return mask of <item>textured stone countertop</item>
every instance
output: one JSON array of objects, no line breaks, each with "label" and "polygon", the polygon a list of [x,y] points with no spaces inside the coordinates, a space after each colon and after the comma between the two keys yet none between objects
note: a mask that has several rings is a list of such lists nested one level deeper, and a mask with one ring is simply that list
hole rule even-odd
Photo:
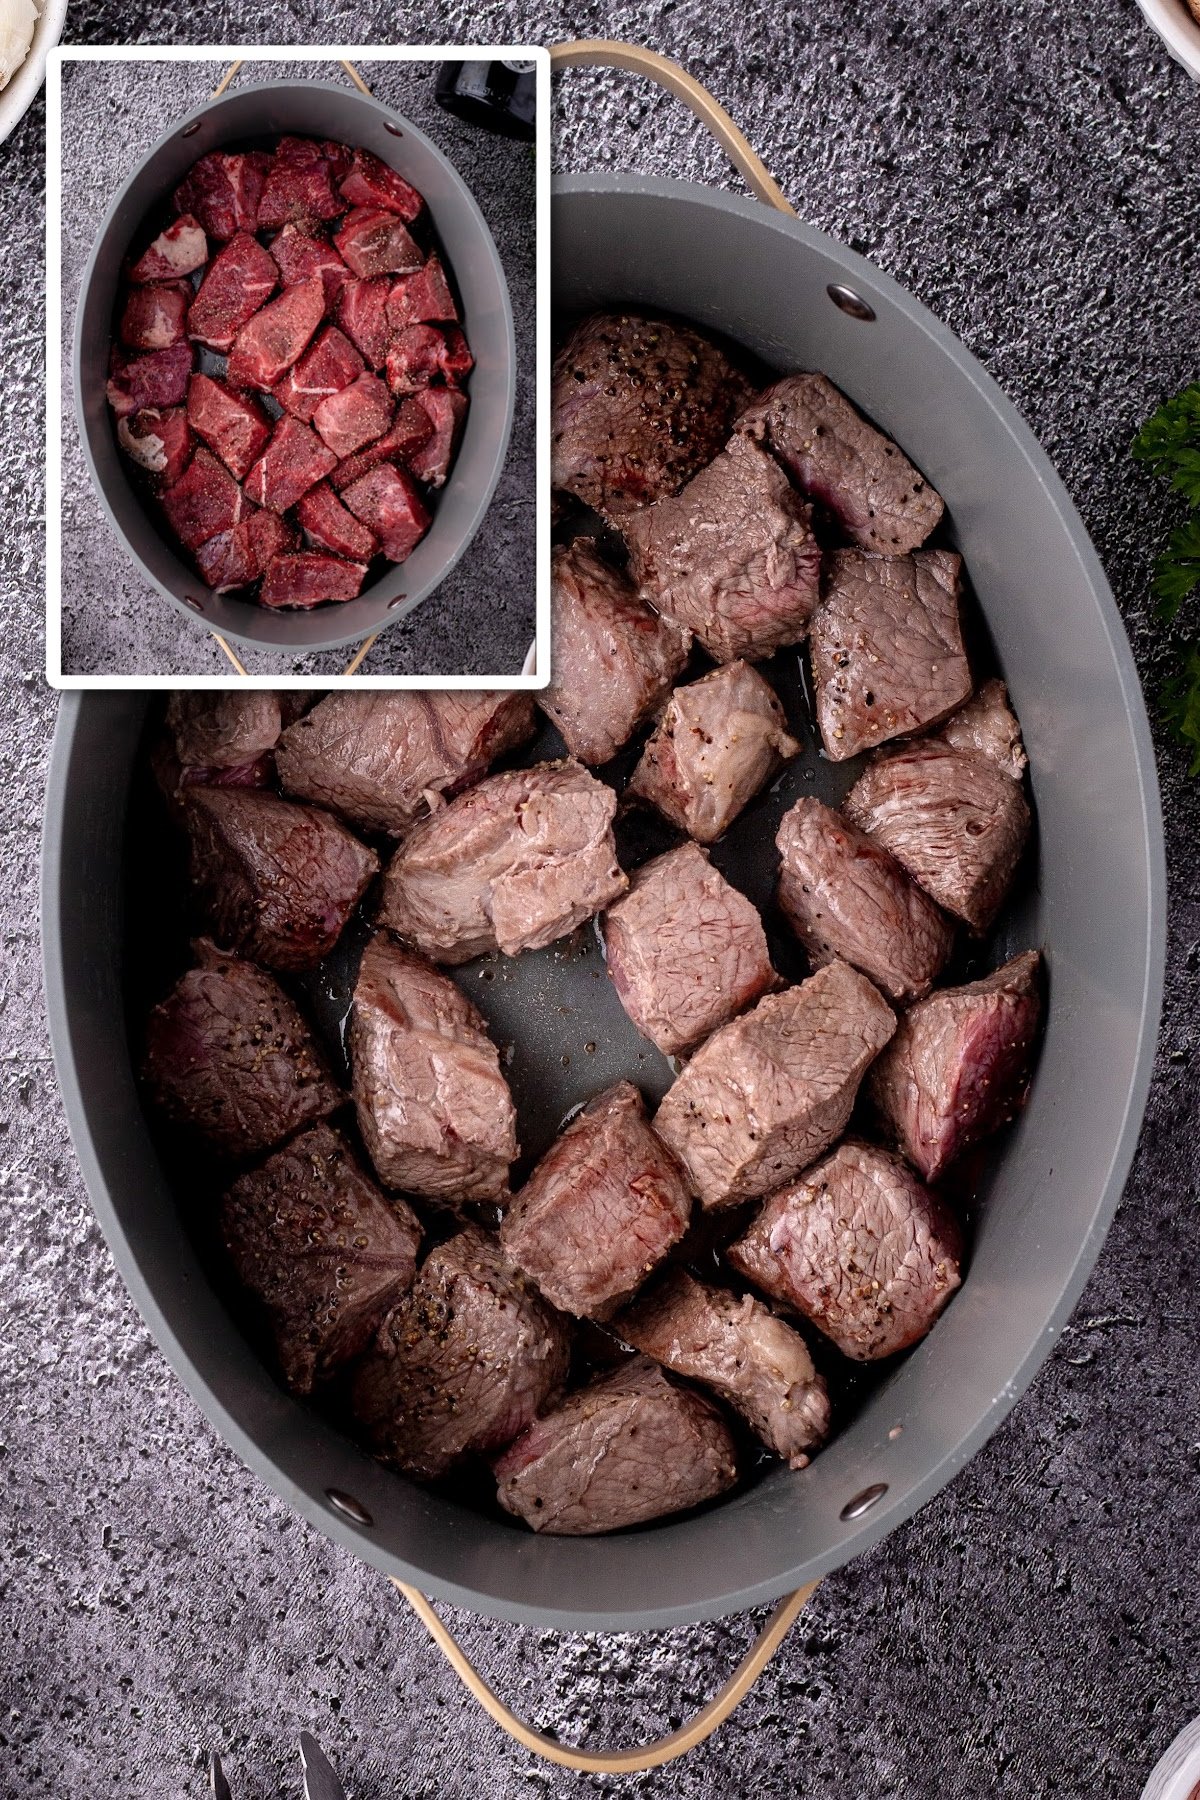
[{"label": "textured stone countertop", "polygon": [[[871,1554],[827,1580],[775,1662],[727,1727],[681,1765],[628,1780],[556,1774],[510,1746],[468,1700],[381,1578],[310,1531],[223,1447],[174,1379],[130,1303],[93,1221],[56,1097],[38,996],[36,873],[41,792],[55,701],[41,683],[40,384],[42,107],[0,152],[4,319],[0,449],[5,897],[3,922],[0,1290],[7,1300],[0,1374],[0,1608],[7,1630],[0,1689],[0,1790],[18,1800],[158,1800],[202,1793],[201,1747],[219,1746],[243,1800],[298,1794],[295,1736],[315,1728],[357,1799],[489,1800],[594,1794],[807,1796],[809,1800],[1133,1800],[1165,1744],[1200,1708],[1200,1410],[1196,1385],[1200,1022],[1200,783],[1186,783],[1179,748],[1159,740],[1173,892],[1167,1006],[1147,1126],[1124,1204],[1069,1330],[1004,1428],[933,1503]],[[1145,27],[1132,0],[909,0],[594,6],[265,4],[256,11],[208,0],[187,8],[90,0],[71,8],[74,38],[332,39],[621,35],[681,56],[741,120],[804,215],[879,262],[947,320],[1024,411],[1062,472],[1104,559],[1149,684],[1161,675],[1163,633],[1145,604],[1151,556],[1176,509],[1126,457],[1134,425],[1197,372],[1200,94]],[[594,1741],[632,1741],[665,1729],[711,1693],[751,1635],[748,1618],[641,1639],[528,1632],[459,1616],[456,1627],[502,1693],[544,1728]],[[727,170],[687,116],[634,82],[569,75],[555,106],[561,167],[631,167],[723,183]]]}]

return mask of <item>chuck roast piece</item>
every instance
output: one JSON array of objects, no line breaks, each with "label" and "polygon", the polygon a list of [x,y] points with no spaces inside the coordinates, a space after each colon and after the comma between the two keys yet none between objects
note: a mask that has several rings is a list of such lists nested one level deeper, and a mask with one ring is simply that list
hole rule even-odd
[{"label": "chuck roast piece", "polygon": [[527,741],[535,729],[531,697],[518,693],[394,691],[365,694],[337,693],[327,695],[306,715],[288,728],[279,746],[277,768],[287,792],[331,808],[359,826],[400,836],[442,798],[478,780],[499,756]]},{"label": "chuck roast piece", "polygon": [[291,1390],[304,1396],[367,1348],[381,1319],[412,1284],[421,1232],[418,1220],[403,1200],[386,1198],[363,1173],[347,1140],[323,1123],[304,1133],[233,1185],[223,1202],[220,1229],[239,1280],[254,1293],[266,1311],[284,1379]]},{"label": "chuck roast piece", "polygon": [[788,469],[802,490],[832,514],[848,536],[863,548],[898,557],[919,547],[936,527],[944,510],[942,500],[893,442],[865,420],[831,382],[821,374],[802,373],[785,377],[767,389],[738,421],[739,427],[766,444]]},{"label": "chuck roast piece", "polygon": [[193,289],[188,282],[164,282],[132,287],[126,294],[119,325],[119,337],[124,344],[139,350],[158,350],[183,342],[186,337],[185,320]]},{"label": "chuck roast piece", "polygon": [[579,539],[553,550],[551,595],[552,683],[538,695],[538,703],[559,730],[570,753],[589,765],[603,764],[616,754],[641,722],[653,712],[686,663],[691,636],[644,604],[627,578],[600,557],[592,540]]},{"label": "chuck roast piece", "polygon": [[331,310],[343,285],[350,277],[350,271],[335,250],[322,238],[313,235],[298,224],[289,223],[271,240],[270,253],[278,268],[280,280],[285,288],[320,277],[323,281],[327,311]]},{"label": "chuck roast piece", "polygon": [[326,326],[273,389],[273,396],[285,411],[305,424],[310,424],[320,404],[355,381],[363,372],[363,359],[349,339],[334,326]]},{"label": "chuck roast piece", "polygon": [[282,718],[279,696],[266,691],[237,692],[174,692],[168,701],[165,723],[172,734],[176,756],[184,769],[203,770],[248,767],[273,751],[280,735]]},{"label": "chuck roast piece", "polygon": [[783,818],[775,839],[781,855],[778,898],[781,909],[816,965],[839,957],[865,973],[894,1001],[905,1002],[927,993],[949,956],[953,943],[953,926],[892,856],[838,813],[811,797],[799,800]]},{"label": "chuck roast piece", "polygon": [[818,721],[826,753],[835,761],[843,761],[892,738],[909,735],[943,719],[970,697],[973,684],[962,641],[959,613],[961,559],[948,551],[920,552],[908,557],[887,557],[843,549],[829,555],[824,597],[811,625],[810,650]]},{"label": "chuck roast piece", "polygon": [[893,854],[936,902],[981,932],[991,924],[1007,893],[1031,826],[1031,814],[1021,787],[989,757],[932,739],[897,748],[872,760],[843,802],[847,817]]},{"label": "chuck roast piece", "polygon": [[340,460],[382,436],[392,424],[393,410],[391,396],[386,384],[373,375],[366,372],[344,388],[324,399],[313,414],[313,424],[324,441]]},{"label": "chuck roast piece", "polygon": [[746,1420],[761,1439],[794,1468],[804,1467],[829,1433],[830,1397],[802,1336],[757,1300],[702,1283],[682,1270],[674,1270],[614,1320],[614,1330],[628,1344],[674,1372],[711,1387]]},{"label": "chuck roast piece", "polygon": [[117,420],[117,438],[122,450],[140,467],[156,479],[156,486],[171,487],[185,472],[194,444],[185,408],[180,407],[145,407]]},{"label": "chuck roast piece", "polygon": [[336,218],[346,211],[346,202],[334,191],[332,170],[328,161],[318,153],[301,159],[284,154],[276,155],[267,171],[257,217],[259,228],[275,231],[290,224],[313,225]]},{"label": "chuck roast piece", "polygon": [[654,1126],[684,1166],[704,1207],[722,1206],[764,1194],[789,1181],[833,1143],[847,1124],[862,1076],[896,1029],[895,1015],[870,981],[843,962],[832,962],[799,985],[760,1000],[750,1012],[721,1029],[694,1055],[661,1103]]},{"label": "chuck roast piece", "polygon": [[803,1314],[853,1360],[873,1360],[898,1353],[923,1337],[960,1284],[961,1231],[946,1203],[929,1191],[899,1157],[862,1142],[848,1141],[793,1183],[772,1195],[744,1237],[726,1252],[732,1266],[771,1297]]},{"label": "chuck roast piece", "polygon": [[409,1294],[387,1315],[353,1381],[353,1408],[376,1454],[389,1463],[427,1480],[441,1476],[468,1454],[498,1450],[527,1428],[561,1390],[567,1371],[570,1348],[568,1329],[504,1257],[493,1235],[470,1227],[429,1253]]},{"label": "chuck roast piece", "polygon": [[329,474],[336,465],[338,458],[307,425],[286,414],[280,418],[264,451],[248,472],[244,483],[247,498],[280,514],[286,512],[315,484]]},{"label": "chuck roast piece", "polygon": [[375,1168],[386,1185],[446,1202],[495,1201],[507,1196],[509,1167],[518,1154],[514,1105],[483,1018],[451,980],[380,932],[373,937],[363,956],[353,1001],[349,1037],[354,1093],[360,1128]]},{"label": "chuck roast piece", "polygon": [[650,803],[672,824],[706,845],[715,842],[776,772],[782,762],[798,754],[801,746],[788,732],[784,710],[772,688],[758,672],[740,659],[674,691],[629,783],[626,793]]},{"label": "chuck roast piece", "polygon": [[278,284],[278,268],[273,258],[249,233],[241,232],[221,249],[208,268],[188,311],[187,324],[190,335],[211,349],[223,353],[230,351],[240,330],[260,311]]},{"label": "chuck roast piece", "polygon": [[271,440],[272,423],[256,400],[236,392],[204,374],[192,374],[188,388],[187,416],[191,428],[220,458],[238,481],[243,481]]},{"label": "chuck roast piece", "polygon": [[171,408],[186,401],[188,383],[193,364],[193,349],[186,341],[164,349],[131,356],[117,348],[113,351],[112,368],[106,389],[108,403],[117,419],[123,419],[146,408]]},{"label": "chuck roast piece", "polygon": [[194,217],[186,214],[174,220],[153,241],[128,271],[130,282],[141,283],[180,279],[203,267],[209,255],[205,233]]},{"label": "chuck roast piece", "polygon": [[420,269],[423,260],[421,251],[397,214],[389,209],[364,206],[351,211],[333,240],[336,249],[355,277],[368,280],[389,273],[410,274]]},{"label": "chuck roast piece", "polygon": [[424,203],[421,195],[394,170],[371,152],[361,149],[354,149],[347,173],[341,179],[340,193],[351,206],[382,208],[393,212],[410,225],[421,213]]},{"label": "chuck roast piece", "polygon": [[612,831],[617,796],[575,763],[568,760],[505,772],[489,777],[416,826],[395,855],[387,871],[380,920],[436,961],[458,964],[497,948],[507,955],[544,947],[577,927],[613,901],[629,884],[618,863]]},{"label": "chuck roast piece", "polygon": [[713,867],[704,851],[691,842],[652,860],[634,874],[628,892],[604,915],[603,930],[608,970],[624,1007],[638,1030],[668,1056],[688,1050],[779,983],[771,964],[759,911]]},{"label": "chuck roast piece", "polygon": [[410,403],[402,403],[397,414],[398,423],[407,406],[424,410],[433,427],[425,442],[414,447],[407,455],[407,466],[417,479],[433,489],[441,488],[445,484],[457,447],[458,437],[464,422],[469,403],[466,395],[450,388],[425,388],[415,395]]},{"label": "chuck roast piece", "polygon": [[227,361],[227,378],[232,387],[273,389],[302,354],[322,323],[325,309],[324,286],[319,278],[283,290],[280,296],[261,308],[238,332]]},{"label": "chuck roast piece", "polygon": [[818,596],[822,554],[811,530],[810,510],[769,455],[744,436],[737,436],[677,495],[622,518],[621,527],[630,551],[630,573],[656,607],[695,634],[715,661],[756,660],[804,639]]},{"label": "chuck roast piece", "polygon": [[225,467],[201,445],[196,450],[184,474],[161,495],[161,505],[172,530],[186,549],[194,553],[211,538],[232,530],[249,510],[240,487]]},{"label": "chuck roast piece", "polygon": [[405,561],[430,528],[431,516],[412,477],[403,469],[390,462],[383,462],[341,490],[344,505],[371,530],[378,540],[384,555],[396,564]]},{"label": "chuck roast piece", "polygon": [[[330,485],[339,494],[380,463],[401,460],[414,476],[419,474],[419,467],[426,448],[432,447],[436,436],[434,425],[424,403],[429,395],[423,394],[416,398],[402,401],[397,409],[394,422],[386,433],[351,457],[344,459],[330,477]],[[450,390],[439,389],[427,391],[445,396]],[[451,396],[455,399],[466,403],[465,396]],[[449,468],[449,451],[447,447],[445,464]]]},{"label": "chuck roast piece", "polygon": [[297,504],[297,520],[310,543],[333,554],[368,564],[380,548],[374,534],[346,509],[327,482],[320,482],[306,491]]},{"label": "chuck roast piece", "polygon": [[309,607],[328,602],[344,602],[357,597],[367,572],[367,564],[349,561],[322,551],[307,550],[292,554],[277,555],[265,569],[259,597],[260,603],[267,607]]},{"label": "chuck roast piece", "polygon": [[213,152],[198,159],[173,193],[174,206],[179,213],[195,216],[210,237],[223,241],[240,232],[253,234],[258,224],[258,208],[271,158],[262,152],[234,153]]},{"label": "chuck roast piece", "polygon": [[362,354],[370,368],[379,369],[385,365],[391,338],[391,329],[387,320],[386,308],[393,281],[387,275],[368,280],[350,278],[341,287],[336,305],[336,316],[341,329]]},{"label": "chuck roast piece", "polygon": [[996,678],[984,683],[970,700],[946,722],[939,735],[941,740],[955,749],[973,751],[986,756],[1014,780],[1021,781],[1028,763],[1022,742],[1020,726],[1010,707],[1004,683]]},{"label": "chuck roast piece", "polygon": [[533,1423],[494,1465],[501,1504],[537,1531],[561,1535],[592,1535],[635,1525],[697,1506],[730,1488],[738,1478],[736,1445],[724,1420],[708,1399],[671,1381],[652,1362],[638,1356],[567,1397],[557,1409]]},{"label": "chuck roast piece", "polygon": [[681,1238],[690,1220],[691,1200],[680,1169],[647,1123],[642,1096],[625,1080],[591,1101],[554,1143],[515,1198],[500,1228],[502,1249],[560,1310],[582,1317],[604,1318],[631,1295]]},{"label": "chuck roast piece", "polygon": [[330,952],[378,868],[378,858],[327,812],[280,799],[272,793],[241,788],[197,786],[186,791],[186,820],[191,842],[191,877],[211,922],[214,937],[223,947],[237,950],[275,970],[310,969]]},{"label": "chuck roast piece", "polygon": [[986,978],[957,988],[940,990],[910,1009],[901,1020],[896,1036],[872,1072],[868,1090],[886,1125],[911,1163],[930,1181],[936,1181],[961,1152],[1008,1121],[1023,1102],[1041,1017],[1040,954],[1026,951]]},{"label": "chuck roast piece", "polygon": [[271,564],[295,546],[296,535],[292,527],[276,514],[246,505],[241,518],[227,530],[207,539],[196,552],[196,564],[207,585],[217,592],[245,586],[258,579]]},{"label": "chuck roast piece", "polygon": [[749,397],[749,385],[717,345],[692,327],[658,318],[623,313],[592,315],[574,329],[554,360],[551,393],[551,478],[553,487],[570,493],[605,516],[614,518],[678,491],[726,442],[735,416]]},{"label": "chuck roast piece", "polygon": [[392,331],[399,332],[412,324],[431,322],[445,323],[458,321],[458,311],[440,259],[432,254],[418,272],[399,278],[392,287],[387,302],[387,318]]}]

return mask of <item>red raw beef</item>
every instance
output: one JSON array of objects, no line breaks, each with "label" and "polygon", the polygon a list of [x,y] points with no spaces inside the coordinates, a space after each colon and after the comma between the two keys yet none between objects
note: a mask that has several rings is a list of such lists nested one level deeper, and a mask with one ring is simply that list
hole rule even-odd
[{"label": "red raw beef", "polygon": [[419,324],[404,328],[394,339],[387,356],[387,380],[395,393],[413,393],[428,385],[440,375],[445,342],[441,332],[431,325]]},{"label": "red raw beef", "polygon": [[370,367],[377,370],[385,365],[391,333],[387,321],[386,310],[391,284],[385,276],[369,281],[351,279],[342,287],[337,304],[337,321],[359,349]]},{"label": "red raw beef", "polygon": [[399,278],[390,291],[387,307],[387,318],[393,332],[399,332],[409,325],[426,322],[456,322],[459,315],[439,257],[434,253],[417,273]]},{"label": "red raw beef", "polygon": [[290,223],[312,223],[331,220],[346,211],[347,202],[335,192],[330,165],[319,152],[315,157],[304,161],[288,156],[276,156],[267,174],[258,210],[259,229],[275,229]]},{"label": "red raw beef", "polygon": [[[322,140],[320,147],[321,151],[332,170],[335,183],[340,188],[342,182],[354,166],[356,152],[350,146],[330,140]],[[350,204],[357,204],[351,200]]]},{"label": "red raw beef", "polygon": [[326,601],[347,601],[359,593],[366,570],[366,564],[347,561],[320,551],[303,551],[298,553],[276,557],[266,569],[259,595],[262,604],[272,607],[310,607]]},{"label": "red raw beef", "polygon": [[369,563],[379,548],[375,535],[345,507],[326,483],[322,482],[311,488],[299,501],[297,509],[298,521],[312,543],[318,547],[339,555]]},{"label": "red raw beef", "polygon": [[458,438],[469,404],[467,396],[452,388],[431,387],[421,390],[411,401],[403,404],[421,407],[432,422],[433,432],[426,442],[407,457],[407,466],[414,476],[431,488],[440,488],[446,481],[455,452]]},{"label": "red raw beef", "polygon": [[184,403],[193,363],[192,346],[185,342],[164,349],[129,358],[119,351],[114,351],[111,376],[107,384],[108,403],[119,419],[146,407],[170,407]]},{"label": "red raw beef", "polygon": [[189,382],[187,414],[191,427],[221,459],[237,479],[243,480],[271,438],[272,423],[258,403],[248,396],[233,392],[222,383],[204,374],[194,374]]},{"label": "red raw beef", "polygon": [[278,272],[272,256],[249,234],[242,232],[233,237],[214,258],[188,311],[189,334],[215,351],[229,352],[240,329],[263,307],[278,283]]},{"label": "red raw beef", "polygon": [[199,159],[175,191],[174,203],[178,213],[194,215],[208,234],[220,240],[230,239],[239,231],[252,232],[257,228],[259,204],[271,158],[263,153],[230,154],[215,152]]},{"label": "red raw beef", "polygon": [[357,207],[348,216],[342,228],[334,237],[335,246],[356,277],[366,279],[389,273],[404,274],[419,270],[423,261],[422,254],[406,227],[394,212],[382,208]]},{"label": "red raw beef", "polygon": [[232,529],[211,538],[196,551],[197,566],[207,585],[216,592],[247,586],[257,580],[272,560],[294,548],[297,538],[295,531],[275,513],[251,507],[247,504],[244,516]]},{"label": "red raw beef", "polygon": [[175,279],[189,275],[206,263],[209,254],[206,236],[198,221],[188,213],[171,223],[151,244],[129,270],[130,282],[141,283]]},{"label": "red raw beef", "polygon": [[352,206],[389,209],[407,223],[412,223],[419,215],[424,205],[422,196],[391,168],[370,152],[359,149],[354,152],[351,169],[342,181],[340,190],[343,196]]},{"label": "red raw beef", "polygon": [[327,154],[325,145],[314,139],[297,135],[283,135],[275,146],[274,155],[278,161],[306,164],[329,160]]},{"label": "red raw beef", "polygon": [[185,409],[181,407],[163,408],[148,407],[118,421],[117,434],[119,445],[131,459],[150,474],[161,479],[161,485],[167,487],[178,481],[185,469],[192,450],[192,436]]},{"label": "red raw beef", "polygon": [[273,388],[301,355],[320,325],[324,315],[324,287],[319,279],[284,289],[283,294],[263,307],[238,333],[228,360],[227,379],[235,387]]},{"label": "red raw beef", "polygon": [[279,269],[282,285],[288,287],[320,277],[324,284],[327,311],[331,309],[342,286],[349,277],[349,270],[331,246],[294,223],[284,227],[271,242],[270,253]]},{"label": "red raw beef", "polygon": [[242,516],[243,496],[238,484],[219,461],[201,445],[196,451],[184,475],[162,494],[162,504],[170,526],[186,548],[194,553],[208,540],[220,533],[231,531]]},{"label": "red raw beef", "polygon": [[457,388],[474,367],[474,359],[464,334],[460,327],[452,324],[446,327],[444,333],[444,349],[441,355],[441,368],[448,384]]},{"label": "red raw beef", "polygon": [[406,471],[386,462],[354,482],[344,491],[343,498],[347,507],[375,533],[384,555],[394,562],[403,562],[428,530],[431,520],[416,484]]},{"label": "red raw beef", "polygon": [[429,413],[413,399],[404,399],[399,406],[391,429],[364,450],[340,463],[330,478],[330,485],[339,493],[380,463],[393,460],[404,462],[411,467],[413,458],[430,439],[434,430]]},{"label": "red raw beef", "polygon": [[193,291],[189,283],[176,281],[134,286],[127,294],[120,321],[119,334],[123,343],[136,349],[159,350],[183,342],[186,336],[186,318]]},{"label": "red raw beef", "polygon": [[287,412],[308,424],[323,400],[350,384],[364,369],[363,358],[337,327],[330,326],[324,330],[273,391],[273,396]]},{"label": "red raw beef", "polygon": [[250,470],[244,482],[248,499],[281,514],[295,504],[312,485],[329,474],[336,465],[337,458],[306,425],[286,415],[278,422],[267,449]]},{"label": "red raw beef", "polygon": [[321,402],[313,416],[313,424],[324,441],[339,459],[345,458],[382,436],[393,422],[393,401],[387,385],[374,374],[364,373],[350,384]]}]

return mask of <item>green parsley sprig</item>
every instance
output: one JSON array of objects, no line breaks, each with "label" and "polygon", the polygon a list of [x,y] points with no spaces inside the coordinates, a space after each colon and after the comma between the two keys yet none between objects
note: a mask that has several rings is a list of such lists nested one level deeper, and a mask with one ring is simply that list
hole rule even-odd
[{"label": "green parsley sprig", "polygon": [[[1190,516],[1172,531],[1156,562],[1152,590],[1160,617],[1172,622],[1200,584],[1200,383],[1195,383],[1164,404],[1145,423],[1133,441],[1132,454],[1165,479],[1194,508]],[[1192,753],[1190,774],[1200,774],[1200,638],[1192,637],[1183,641],[1179,667],[1165,684],[1160,697],[1162,718]]]}]

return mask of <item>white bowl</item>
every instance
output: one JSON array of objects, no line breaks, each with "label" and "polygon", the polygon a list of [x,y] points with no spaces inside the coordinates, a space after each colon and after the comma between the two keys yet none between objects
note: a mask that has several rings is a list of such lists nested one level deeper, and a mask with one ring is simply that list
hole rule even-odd
[{"label": "white bowl", "polygon": [[1152,27],[1163,40],[1171,54],[1196,80],[1200,80],[1200,25],[1192,15],[1184,0],[1138,0],[1141,10]]},{"label": "white bowl", "polygon": [[35,0],[39,14],[28,56],[7,85],[0,89],[0,143],[9,136],[29,108],[43,84],[49,52],[59,43],[69,0]]}]

